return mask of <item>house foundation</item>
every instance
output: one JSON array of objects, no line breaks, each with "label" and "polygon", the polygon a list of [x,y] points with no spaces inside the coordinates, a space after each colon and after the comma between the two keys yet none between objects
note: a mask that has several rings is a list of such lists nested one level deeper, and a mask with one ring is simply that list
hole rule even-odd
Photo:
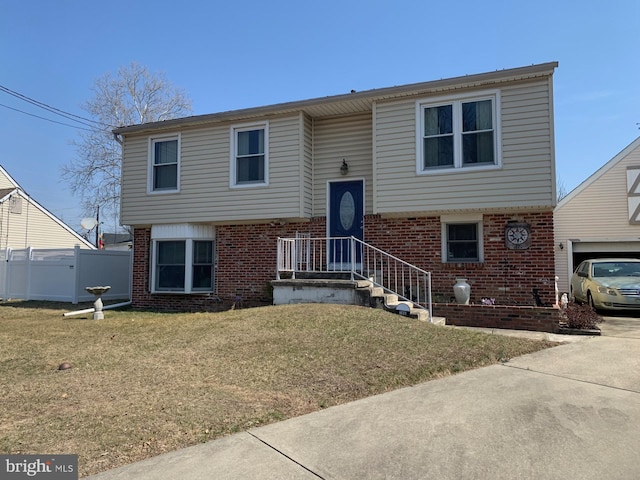
[{"label": "house foundation", "polygon": [[[535,288],[543,304],[553,304],[555,299],[553,215],[551,210],[521,213],[487,213],[482,216],[483,262],[443,263],[441,221],[439,216],[400,218],[386,218],[379,215],[366,215],[364,227],[365,242],[431,273],[434,302],[452,302],[453,286],[458,278],[466,278],[471,286],[471,304],[480,304],[482,298],[493,298],[496,305],[510,305],[529,306],[535,305],[533,293]],[[326,217],[316,217],[307,222],[216,226],[215,249],[216,253],[215,292],[203,294],[150,293],[151,228],[135,228],[134,240],[132,307],[168,311],[217,311],[239,306],[267,305],[273,302],[270,282],[276,278],[277,238],[294,238],[298,232],[317,238],[326,237]],[[531,241],[526,249],[515,250],[505,247],[505,226],[511,221],[525,222],[531,227]]]}]

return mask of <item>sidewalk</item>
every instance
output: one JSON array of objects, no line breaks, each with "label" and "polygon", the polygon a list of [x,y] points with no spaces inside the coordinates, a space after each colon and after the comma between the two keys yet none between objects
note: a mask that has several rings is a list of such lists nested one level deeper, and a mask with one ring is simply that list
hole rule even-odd
[{"label": "sidewalk", "polygon": [[504,364],[482,368],[361,400],[170,453],[89,477],[94,480],[137,479],[141,480],[260,479],[525,479],[640,479],[640,327],[625,328],[605,323],[602,337],[582,337],[577,341],[514,359]]}]

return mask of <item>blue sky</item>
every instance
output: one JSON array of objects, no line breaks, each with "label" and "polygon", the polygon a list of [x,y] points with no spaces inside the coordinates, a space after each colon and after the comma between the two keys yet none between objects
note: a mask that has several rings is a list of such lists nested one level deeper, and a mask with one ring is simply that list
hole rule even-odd
[{"label": "blue sky", "polygon": [[[0,0],[0,85],[60,109],[85,116],[79,105],[91,97],[94,79],[135,61],[155,72],[164,72],[169,81],[184,89],[192,99],[195,115],[359,91],[554,61],[560,62],[554,76],[557,179],[570,191],[640,135],[637,124],[640,120],[640,3],[636,0],[595,1],[541,0],[534,2],[503,0],[437,2],[429,0],[360,1],[348,0],[326,0],[316,3],[297,1],[174,1]],[[77,230],[82,214],[60,175],[60,168],[77,154],[71,143],[77,137],[78,131],[0,107],[1,165],[40,203]],[[56,120],[60,119],[0,91],[0,104]]]}]

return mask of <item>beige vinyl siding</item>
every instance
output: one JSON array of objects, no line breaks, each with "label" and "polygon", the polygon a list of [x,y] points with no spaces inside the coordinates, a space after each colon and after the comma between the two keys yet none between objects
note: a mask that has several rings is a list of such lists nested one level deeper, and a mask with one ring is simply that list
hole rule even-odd
[{"label": "beige vinyl siding", "polygon": [[16,188],[16,185],[8,178],[0,171],[0,189],[15,188]]},{"label": "beige vinyl siding", "polygon": [[[365,179],[365,213],[372,213],[373,196],[372,165],[372,117],[370,113],[365,114],[318,119],[314,119],[314,207],[313,212],[314,216],[326,216],[327,184],[330,180]],[[340,169],[343,158],[347,163],[349,167],[348,176],[341,176]]]},{"label": "beige vinyl siding", "polygon": [[302,155],[303,164],[302,171],[302,182],[303,188],[302,195],[304,216],[308,218],[313,215],[313,120],[309,117],[305,115],[303,118],[303,132]]},{"label": "beige vinyl siding", "polygon": [[22,202],[21,213],[12,213],[10,205],[11,200],[7,200],[0,205],[0,249],[8,248],[19,249],[30,247],[35,248],[73,248],[76,244],[83,248],[89,248],[75,234],[24,197],[20,197]]},{"label": "beige vinyl siding", "polygon": [[122,177],[122,223],[129,225],[164,223],[211,222],[237,222],[266,220],[280,218],[303,218],[300,162],[302,122],[303,117],[296,115],[269,119],[269,184],[265,186],[234,188],[230,187],[230,168],[231,130],[233,123],[216,124],[210,127],[181,131],[180,188],[179,193],[147,194],[148,148],[149,135],[127,137],[124,145],[125,155]]},{"label": "beige vinyl siding", "polygon": [[422,213],[476,209],[548,208],[554,205],[555,180],[552,121],[551,77],[504,86],[500,90],[500,114],[502,165],[500,169],[483,170],[463,169],[445,173],[429,174],[416,174],[416,100],[423,101],[429,97],[411,98],[405,100],[376,104],[375,147],[377,168],[375,213],[387,214]]},{"label": "beige vinyl siding", "polygon": [[[600,176],[580,190],[565,203],[561,203],[554,213],[554,227],[556,250],[556,274],[559,278],[559,287],[561,291],[568,291],[569,265],[570,251],[567,244],[567,240],[578,240],[593,242],[637,241],[640,237],[640,225],[630,224],[627,199],[627,167],[640,167],[640,142],[636,141],[636,146],[627,152],[621,152],[623,156]],[[558,249],[561,242],[564,246],[563,250]]]}]

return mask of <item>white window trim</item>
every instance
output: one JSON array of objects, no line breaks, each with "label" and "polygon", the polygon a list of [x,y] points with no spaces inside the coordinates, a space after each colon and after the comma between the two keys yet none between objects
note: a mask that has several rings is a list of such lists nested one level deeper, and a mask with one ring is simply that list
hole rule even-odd
[{"label": "white window trim", "polygon": [[[209,225],[175,224],[168,225],[155,225],[152,227],[151,240],[151,268],[150,289],[152,294],[180,294],[207,295],[215,291],[215,260],[216,250],[215,231],[214,227]],[[184,290],[156,290],[157,250],[157,243],[163,241],[185,241],[185,286]],[[213,244],[213,260],[214,276],[211,290],[197,290],[193,291],[192,287],[193,259],[193,241],[211,241]]]},{"label": "white window trim", "polygon": [[[257,188],[264,187],[269,185],[269,121],[248,123],[232,125],[230,128],[230,188]],[[237,145],[237,133],[242,131],[255,130],[258,129],[264,129],[264,181],[260,182],[243,183],[237,184],[237,165],[236,161]]]},{"label": "white window trim", "polygon": [[[464,215],[444,215],[440,217],[441,223],[441,243],[442,263],[454,264],[461,263],[483,263],[484,261],[483,223],[483,218],[482,214],[470,214]],[[448,250],[447,246],[448,236],[447,226],[450,224],[469,224],[474,222],[477,226],[478,244],[478,260],[452,261],[448,260]]]},{"label": "white window trim", "polygon": [[[203,238],[182,238],[178,239],[174,238],[159,239],[152,240],[152,270],[150,282],[151,288],[151,293],[156,294],[209,294],[214,292],[215,288],[215,276],[212,280],[212,286],[211,290],[201,290],[203,289],[193,290],[192,286],[193,280],[193,243],[196,241],[209,241],[213,243],[214,267],[215,274],[215,240],[211,238],[207,239]],[[185,241],[185,278],[184,289],[177,290],[161,289],[156,289],[157,261],[157,244],[164,241]]]},{"label": "white window trim", "polygon": [[[176,134],[172,134],[153,136],[149,137],[148,144],[148,161],[147,184],[147,193],[154,195],[162,195],[180,193],[180,179],[181,157],[181,133]],[[154,146],[156,142],[170,141],[173,140],[177,140],[178,144],[177,153],[177,168],[176,189],[164,189],[154,190],[153,186],[154,172]]]},{"label": "white window trim", "polygon": [[[416,174],[421,175],[426,175],[456,173],[461,173],[480,170],[493,170],[502,168],[501,114],[500,90],[484,90],[470,93],[421,99],[416,101]],[[462,150],[461,113],[461,104],[465,102],[491,100],[494,125],[494,151],[495,155],[494,164],[488,165],[462,165]],[[423,108],[435,107],[454,104],[453,132],[454,144],[454,167],[424,169],[423,155],[424,119]]]}]

